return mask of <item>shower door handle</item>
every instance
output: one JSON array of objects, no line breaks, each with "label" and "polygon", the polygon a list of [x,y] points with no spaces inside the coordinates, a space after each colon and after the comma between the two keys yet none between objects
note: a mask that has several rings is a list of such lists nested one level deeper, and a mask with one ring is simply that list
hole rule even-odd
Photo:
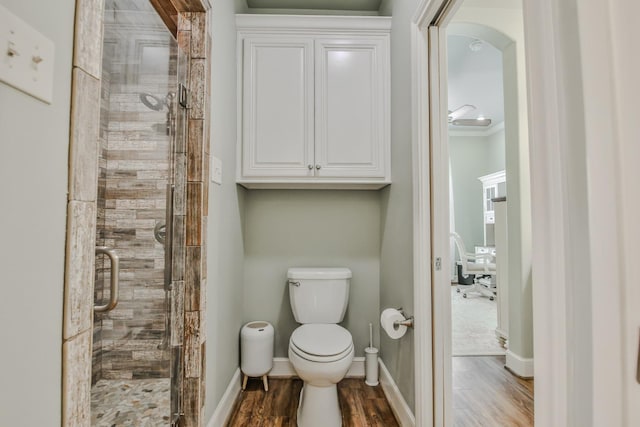
[{"label": "shower door handle", "polygon": [[94,312],[101,313],[107,312],[113,309],[118,304],[119,281],[119,257],[117,254],[115,249],[104,246],[97,246],[95,251],[96,255],[102,254],[106,255],[110,258],[111,266],[110,289],[110,297],[109,302],[103,305],[94,305]]}]

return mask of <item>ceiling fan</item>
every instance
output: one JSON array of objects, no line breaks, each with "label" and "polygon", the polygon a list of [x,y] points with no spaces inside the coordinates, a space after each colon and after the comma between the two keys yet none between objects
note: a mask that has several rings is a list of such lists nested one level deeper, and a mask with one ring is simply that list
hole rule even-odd
[{"label": "ceiling fan", "polygon": [[475,110],[476,108],[474,105],[466,104],[452,111],[450,109],[448,112],[448,121],[451,125],[458,126],[481,126],[485,127],[490,125],[492,121],[479,115],[477,118],[461,118],[470,112]]}]

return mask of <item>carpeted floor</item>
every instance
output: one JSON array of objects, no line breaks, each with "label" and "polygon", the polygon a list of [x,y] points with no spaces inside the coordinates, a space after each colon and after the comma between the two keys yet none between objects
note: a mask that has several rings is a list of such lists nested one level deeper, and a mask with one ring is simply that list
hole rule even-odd
[{"label": "carpeted floor", "polygon": [[456,286],[451,286],[452,312],[452,356],[472,356],[505,355],[505,349],[501,347],[495,333],[495,329],[497,325],[497,300],[491,301],[487,298],[480,296],[476,293],[469,293],[467,298],[463,298],[462,293],[456,293]]}]

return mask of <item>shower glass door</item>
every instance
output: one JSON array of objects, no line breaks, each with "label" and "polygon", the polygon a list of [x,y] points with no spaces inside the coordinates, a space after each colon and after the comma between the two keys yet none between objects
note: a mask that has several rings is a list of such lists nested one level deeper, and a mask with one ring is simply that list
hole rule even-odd
[{"label": "shower glass door", "polygon": [[174,153],[176,145],[185,146],[178,138],[184,138],[184,113],[178,103],[178,67],[182,56],[174,38],[147,0],[105,1],[105,9],[100,120],[96,271],[95,282],[95,305],[104,305],[115,301],[111,275],[116,272],[114,255],[119,265],[117,303],[112,309],[95,309],[94,314],[91,406],[93,426],[169,426],[175,423],[180,413],[181,348],[172,343],[171,289],[173,200],[174,196]]}]

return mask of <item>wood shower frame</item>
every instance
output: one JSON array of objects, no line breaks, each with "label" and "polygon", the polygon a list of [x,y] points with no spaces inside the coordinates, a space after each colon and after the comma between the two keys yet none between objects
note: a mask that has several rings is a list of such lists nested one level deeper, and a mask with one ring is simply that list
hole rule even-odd
[{"label": "wood shower frame", "polygon": [[[183,364],[179,380],[183,413],[179,425],[186,427],[199,427],[203,424],[205,393],[205,341],[206,233],[208,209],[210,103],[211,37],[208,23],[210,7],[209,0],[149,0],[188,58],[186,77],[190,95],[185,143],[176,149],[174,178],[178,195],[183,194],[182,200],[174,200],[173,304],[172,313],[173,342],[181,344]],[[70,124],[69,174],[65,267],[62,355],[62,425],[66,427],[87,427],[91,425],[91,381],[94,265],[95,259],[99,126],[104,0],[77,0],[76,5]]]}]

